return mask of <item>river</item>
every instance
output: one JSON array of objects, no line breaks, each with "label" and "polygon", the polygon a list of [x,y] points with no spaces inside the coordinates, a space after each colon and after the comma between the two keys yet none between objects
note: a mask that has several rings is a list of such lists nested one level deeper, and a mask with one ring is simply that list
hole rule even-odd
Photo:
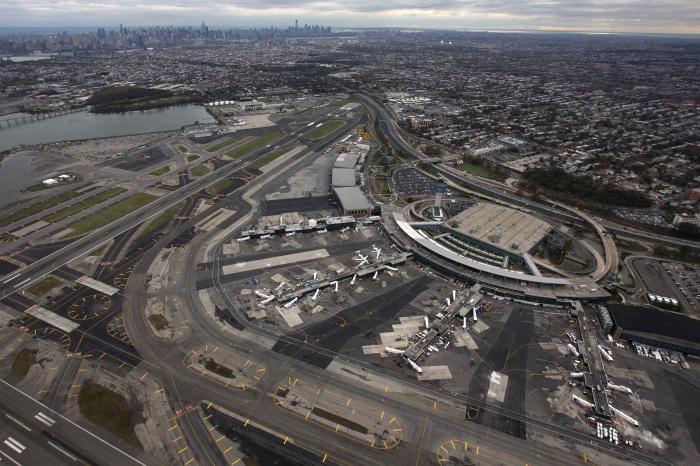
[{"label": "river", "polygon": [[0,131],[0,151],[11,149],[21,145],[31,145],[71,140],[112,137],[179,129],[184,126],[197,122],[202,123],[214,123],[213,119],[201,105],[189,104],[159,109],[121,113],[92,113],[85,111],[8,127],[4,124]]}]

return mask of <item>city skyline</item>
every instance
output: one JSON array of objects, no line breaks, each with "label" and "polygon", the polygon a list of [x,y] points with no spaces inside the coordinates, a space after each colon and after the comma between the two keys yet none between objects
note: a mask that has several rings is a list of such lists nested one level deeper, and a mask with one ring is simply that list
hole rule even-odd
[{"label": "city skyline", "polygon": [[230,3],[203,2],[196,0],[142,2],[131,0],[117,4],[100,0],[92,2],[78,0],[54,2],[35,0],[24,2],[12,0],[6,2],[0,27],[30,27],[35,28],[117,26],[121,23],[137,26],[195,25],[202,21],[217,27],[286,27],[298,19],[303,23],[328,25],[335,28],[380,27],[515,30],[596,32],[700,34],[700,4],[691,0],[642,1],[638,0],[517,1],[478,2],[470,0],[433,0],[423,1],[405,0],[390,3],[371,1],[354,4],[333,1],[285,0],[281,2],[253,2],[246,0]]}]

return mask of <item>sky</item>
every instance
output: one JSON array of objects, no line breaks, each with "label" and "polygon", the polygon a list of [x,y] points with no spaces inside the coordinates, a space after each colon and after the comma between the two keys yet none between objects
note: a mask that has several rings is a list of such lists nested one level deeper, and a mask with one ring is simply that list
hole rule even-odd
[{"label": "sky", "polygon": [[204,21],[212,27],[257,27],[266,26],[287,27],[298,18],[300,24],[321,24],[336,27],[388,27],[583,31],[596,32],[622,32],[700,34],[700,0],[396,0],[234,0],[230,1],[202,0],[0,0],[0,27],[92,27],[176,25],[197,25]]}]

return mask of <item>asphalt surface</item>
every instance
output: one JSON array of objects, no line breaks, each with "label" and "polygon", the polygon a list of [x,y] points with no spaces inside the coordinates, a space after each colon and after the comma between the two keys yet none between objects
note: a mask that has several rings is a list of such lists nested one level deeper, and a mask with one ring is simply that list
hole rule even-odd
[{"label": "asphalt surface", "polygon": [[[318,451],[330,453],[332,461],[350,464],[432,464],[435,453],[423,448],[422,438],[440,426],[456,438],[467,438],[482,445],[482,450],[493,459],[516,452],[517,461],[503,459],[502,464],[523,464],[520,459],[528,460],[534,464],[561,464],[563,452],[509,435],[502,434],[464,420],[464,405],[455,409],[454,400],[444,395],[417,388],[415,398],[370,387],[288,356],[259,346],[247,340],[233,337],[222,332],[219,324],[203,313],[195,288],[196,264],[192,263],[185,271],[182,283],[187,286],[185,308],[191,310],[191,333],[184,343],[176,344],[164,342],[153,336],[142,310],[146,302],[145,290],[138,288],[128,289],[124,310],[127,330],[144,360],[143,366],[161,380],[171,380],[171,390],[177,388],[178,396],[184,401],[209,400],[222,407],[248,416],[254,421],[276,429],[296,440],[300,439]],[[354,441],[338,436],[319,426],[279,411],[265,394],[273,391],[290,377],[297,378],[341,390],[351,398],[368,400],[382,410],[394,413],[403,420],[408,436],[398,448],[388,451],[359,446]],[[252,360],[264,363],[267,368],[266,376],[259,385],[232,395],[231,390],[218,383],[208,383],[199,374],[183,369],[183,359],[190,349],[204,344],[220,346],[239,352]],[[483,409],[512,417],[525,423],[531,428],[559,436],[577,444],[590,443],[590,437],[584,433],[571,431],[539,421],[489,405],[480,404]],[[216,464],[204,449],[202,438],[206,438],[206,428],[198,417],[187,414],[186,418],[191,427],[188,437],[198,450],[195,456],[205,464]],[[295,345],[301,350],[339,357],[331,351],[292,337],[276,336],[287,347]],[[236,206],[237,214],[226,222],[230,224],[253,213],[238,191],[226,201]],[[136,281],[142,280],[159,251],[155,247],[135,268],[133,276]],[[641,463],[663,463],[629,451],[629,459]],[[195,250],[203,245],[213,233],[194,237],[190,247]],[[565,461],[571,463],[582,461],[573,454]],[[609,449],[609,445],[600,445],[604,449]],[[419,399],[430,401],[420,404]]]}]

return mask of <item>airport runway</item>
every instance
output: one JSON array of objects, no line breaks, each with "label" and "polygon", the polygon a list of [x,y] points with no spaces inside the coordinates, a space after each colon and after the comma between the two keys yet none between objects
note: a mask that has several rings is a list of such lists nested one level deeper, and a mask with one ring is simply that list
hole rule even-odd
[{"label": "airport runway", "polygon": [[[282,146],[292,148],[299,143],[299,138],[314,130],[315,126],[303,126],[302,128],[282,136],[266,146],[238,159],[207,175],[186,184],[176,190],[162,196],[151,203],[130,213],[119,219],[74,241],[19,270],[15,271],[0,279],[0,299],[10,295],[25,288],[61,266],[85,254],[113,238],[123,233],[216,182],[231,175],[249,163],[259,159]],[[305,152],[312,151],[329,143],[342,130],[338,130],[308,147]],[[341,129],[346,131],[358,124],[361,117],[357,115],[352,121],[348,121]],[[335,109],[314,122],[321,123],[333,119]]]},{"label": "airport runway", "polygon": [[103,440],[86,429],[65,417],[4,381],[0,379],[0,404],[2,408],[0,416],[0,442],[10,437],[18,441],[24,448],[18,447],[15,443],[13,448],[4,443],[0,444],[0,460],[7,460],[8,464],[28,466],[41,465],[98,464],[121,465],[146,465],[129,453]]}]

